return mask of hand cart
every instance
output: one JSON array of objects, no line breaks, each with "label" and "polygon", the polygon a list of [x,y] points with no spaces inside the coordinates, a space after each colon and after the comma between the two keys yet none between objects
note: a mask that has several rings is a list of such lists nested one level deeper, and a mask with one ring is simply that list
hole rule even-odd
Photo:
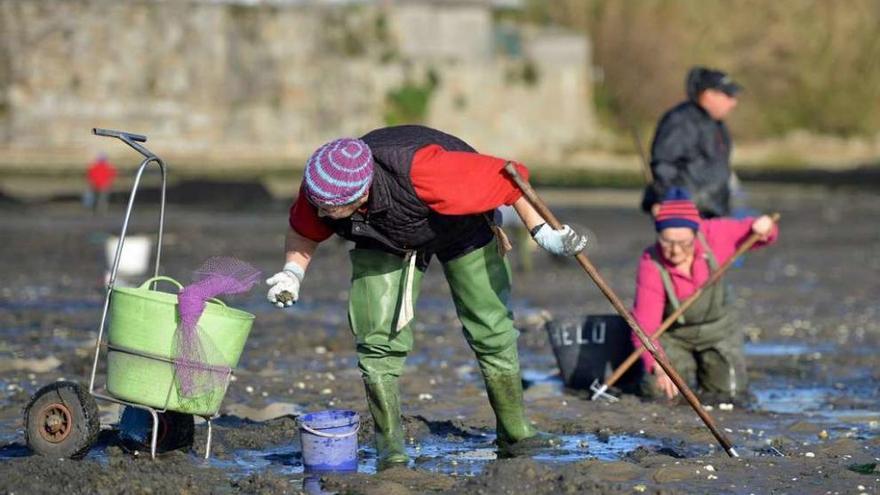
[{"label": "hand cart", "polygon": [[[97,440],[101,428],[96,400],[103,400],[127,406],[119,423],[124,423],[138,416],[142,418],[148,413],[152,421],[149,446],[151,458],[155,458],[158,449],[172,449],[193,443],[194,415],[169,410],[167,398],[164,407],[157,407],[120,398],[110,393],[106,384],[101,388],[96,388],[96,376],[101,354],[119,352],[172,366],[173,362],[169,357],[117,346],[104,337],[122,251],[136,194],[145,169],[153,162],[161,171],[161,189],[158,231],[153,278],[146,282],[155,285],[157,280],[166,278],[159,276],[166,197],[167,172],[163,160],[141,144],[147,141],[146,136],[120,131],[96,128],[92,131],[94,135],[117,138],[144,156],[136,173],[125,214],[110,274],[95,346],[93,366],[87,391],[76,382],[61,381],[45,386],[35,393],[25,410],[25,427],[26,443],[34,452],[48,456],[77,458],[85,455]],[[212,436],[212,420],[218,416],[215,410],[208,414],[200,414],[207,422],[206,460],[210,455]],[[222,390],[224,394],[229,384],[231,373],[230,367]],[[172,394],[169,386],[168,397]]]}]

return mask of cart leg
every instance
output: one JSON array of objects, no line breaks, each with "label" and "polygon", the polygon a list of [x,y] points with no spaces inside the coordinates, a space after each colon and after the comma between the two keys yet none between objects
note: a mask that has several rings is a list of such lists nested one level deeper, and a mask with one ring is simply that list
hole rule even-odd
[{"label": "cart leg", "polygon": [[212,434],[212,421],[209,417],[206,421],[207,421],[207,437],[206,446],[205,459],[209,459],[211,450]]},{"label": "cart leg", "polygon": [[151,441],[151,458],[155,459],[156,455],[158,434],[159,426],[159,418],[157,412],[153,409],[149,407],[149,411],[152,417],[153,426],[152,430]]}]

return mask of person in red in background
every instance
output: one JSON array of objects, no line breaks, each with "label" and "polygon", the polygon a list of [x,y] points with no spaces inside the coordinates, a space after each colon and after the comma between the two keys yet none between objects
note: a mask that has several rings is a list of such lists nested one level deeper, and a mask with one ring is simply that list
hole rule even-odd
[{"label": "person in red in background", "polygon": [[91,198],[90,205],[94,213],[104,213],[107,208],[109,193],[117,174],[117,170],[109,161],[106,156],[102,153],[90,164],[86,175],[92,197]]},{"label": "person in red in background", "polygon": [[[656,243],[645,249],[639,262],[633,315],[645,333],[652,336],[664,319],[708,280],[712,273],[733,255],[738,247],[754,232],[762,237],[751,249],[757,249],[774,243],[778,235],[778,227],[767,214],[756,218],[733,219],[727,218],[701,219],[697,208],[683,189],[671,188],[655,215]],[[697,301],[659,339],[659,344],[671,363],[684,378],[696,386],[706,402],[747,402],[748,398],[742,330],[737,326],[725,294],[727,285],[720,281],[706,289]],[[643,352],[642,357],[647,376],[643,390],[648,396],[656,396],[658,392],[672,399],[678,392],[671,380],[648,352]],[[633,336],[634,345],[640,346],[640,342]]]},{"label": "person in red in background", "polygon": [[[501,456],[516,455],[551,442],[546,436],[537,433],[525,417],[517,344],[518,334],[507,302],[511,289],[510,268],[497,246],[488,217],[500,205],[512,205],[538,244],[554,254],[571,256],[583,250],[587,240],[567,226],[558,231],[545,224],[503,169],[507,161],[481,154],[454,136],[423,126],[407,125],[374,130],[358,139],[343,138],[328,143],[318,149],[307,162],[299,195],[290,210],[284,269],[267,280],[269,301],[280,307],[290,306],[298,297],[301,283],[317,246],[335,233],[356,243],[351,253],[352,279],[349,300],[349,324],[355,336],[359,367],[364,380],[369,410],[374,420],[377,455],[380,469],[409,463],[401,421],[398,381],[413,343],[412,318],[422,275],[435,255],[442,265],[467,342],[476,355],[497,422],[497,442]],[[527,177],[528,171],[523,165],[516,165],[520,173]]]}]

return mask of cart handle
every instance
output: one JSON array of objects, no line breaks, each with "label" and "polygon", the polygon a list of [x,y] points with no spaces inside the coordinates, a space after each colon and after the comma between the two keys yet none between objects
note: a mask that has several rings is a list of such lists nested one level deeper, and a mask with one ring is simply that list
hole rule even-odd
[{"label": "cart handle", "polygon": [[124,140],[127,139],[138,142],[147,142],[147,137],[143,135],[137,134],[121,131],[99,128],[93,128],[92,131],[94,135],[119,138]]},{"label": "cart handle", "polygon": [[[176,286],[179,290],[183,289],[183,285],[174,279],[170,277],[164,276],[157,276],[149,279],[142,283],[139,287],[139,289],[144,289],[152,283],[161,281],[165,281],[170,283]],[[224,307],[228,307],[224,302],[216,298],[210,298],[209,301],[214,302]]]}]

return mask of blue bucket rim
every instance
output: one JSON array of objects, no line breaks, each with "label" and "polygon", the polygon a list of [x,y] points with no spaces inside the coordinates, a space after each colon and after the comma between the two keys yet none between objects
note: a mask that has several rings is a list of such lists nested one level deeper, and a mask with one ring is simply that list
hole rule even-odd
[{"label": "blue bucket rim", "polygon": [[[359,413],[353,410],[339,409],[330,409],[303,414],[297,418],[300,427],[304,424],[312,429],[321,430],[359,425],[360,423]],[[328,416],[341,413],[341,417],[327,424],[315,425],[311,423],[316,420],[323,416]]]}]

